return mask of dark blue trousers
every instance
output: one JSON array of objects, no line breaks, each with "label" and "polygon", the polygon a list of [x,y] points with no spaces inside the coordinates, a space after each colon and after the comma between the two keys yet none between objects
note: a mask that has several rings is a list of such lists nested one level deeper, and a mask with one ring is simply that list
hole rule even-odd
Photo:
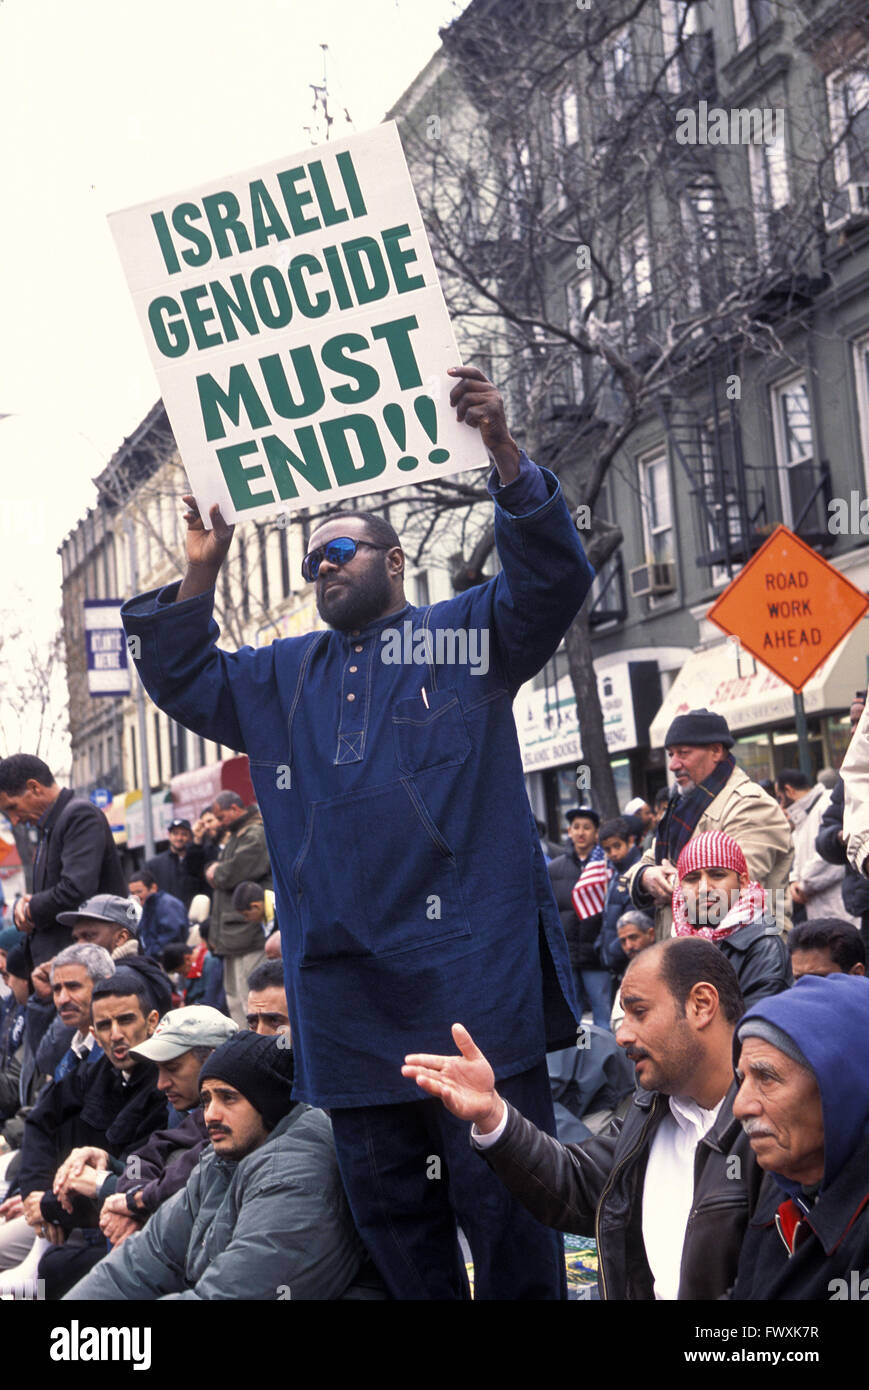
[{"label": "dark blue trousers", "polygon": [[[340,1170],[356,1226],[392,1297],[403,1300],[456,1300],[470,1297],[457,1231],[460,1224],[473,1255],[476,1300],[562,1299],[567,1297],[562,1236],[539,1223],[513,1198],[470,1143],[468,1123],[454,1118],[436,1098],[404,1104],[333,1110],[331,1116]],[[530,1071],[497,1082],[498,1093],[547,1133],[555,1134],[552,1100],[545,1062]]]}]

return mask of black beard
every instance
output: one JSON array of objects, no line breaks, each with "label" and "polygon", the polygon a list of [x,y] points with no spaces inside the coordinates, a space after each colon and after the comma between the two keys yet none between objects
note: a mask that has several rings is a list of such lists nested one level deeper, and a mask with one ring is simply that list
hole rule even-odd
[{"label": "black beard", "polygon": [[318,614],[327,625],[339,631],[353,631],[362,628],[388,611],[391,597],[390,584],[384,560],[382,567],[375,565],[366,575],[353,579],[341,578],[339,587],[327,598],[324,592],[325,585],[334,579],[332,575],[316,587],[316,603]]}]

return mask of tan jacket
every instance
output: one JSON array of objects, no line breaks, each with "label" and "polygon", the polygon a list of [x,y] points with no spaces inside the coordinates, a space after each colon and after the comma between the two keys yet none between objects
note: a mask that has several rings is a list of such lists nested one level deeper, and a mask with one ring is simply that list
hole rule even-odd
[{"label": "tan jacket", "polygon": [[[751,879],[760,882],[770,895],[779,925],[785,930],[789,929],[790,898],[787,888],[793,853],[792,832],[786,816],[775,800],[771,797],[740,768],[736,767],[723,788],[700,818],[692,837],[708,831],[721,831],[731,836],[740,846],[746,859]],[[648,897],[639,896],[635,886],[637,877],[644,869],[655,864],[655,843],[625,875],[634,904],[644,910],[648,908]],[[660,940],[671,935],[672,913],[669,905],[657,907],[655,913],[656,939]]]}]

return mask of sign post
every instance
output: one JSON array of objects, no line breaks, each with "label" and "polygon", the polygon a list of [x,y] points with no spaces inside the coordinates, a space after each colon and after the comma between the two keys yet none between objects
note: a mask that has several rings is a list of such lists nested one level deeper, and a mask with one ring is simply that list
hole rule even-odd
[{"label": "sign post", "polygon": [[711,607],[706,616],[727,634],[737,636],[742,646],[792,688],[801,772],[811,779],[812,773],[802,689],[817,669],[869,609],[869,597],[783,525],[778,527]]}]

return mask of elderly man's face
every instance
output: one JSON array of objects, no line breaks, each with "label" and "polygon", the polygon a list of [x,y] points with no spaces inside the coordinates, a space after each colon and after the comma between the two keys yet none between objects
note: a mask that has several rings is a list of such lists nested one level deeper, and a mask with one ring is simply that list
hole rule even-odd
[{"label": "elderly man's face", "polygon": [[625,955],[632,959],[636,955],[642,950],[655,944],[655,933],[653,928],[645,930],[635,922],[617,926],[617,936]]},{"label": "elderly man's face", "polygon": [[733,1112],[748,1136],[759,1166],[806,1186],[818,1182],[824,1174],[824,1136],[821,1097],[814,1075],[773,1045],[758,1037],[747,1037],[742,1045],[737,1072],[739,1087],[733,1106]]},{"label": "elderly man's face", "polygon": [[737,900],[740,889],[748,883],[747,875],[740,876],[735,871],[714,866],[710,866],[686,872],[680,881],[686,903],[688,919],[692,926],[716,926],[720,924]]},{"label": "elderly man's face", "polygon": [[52,977],[52,993],[55,1006],[65,1026],[74,1027],[82,1032],[86,1032],[90,1022],[91,1000],[94,983],[83,964],[67,964],[55,968]]},{"label": "elderly man's face", "polygon": [[706,779],[717,765],[726,755],[726,749],[721,743],[699,746],[680,745],[666,748],[670,769],[673,773],[681,794],[690,791]]}]

